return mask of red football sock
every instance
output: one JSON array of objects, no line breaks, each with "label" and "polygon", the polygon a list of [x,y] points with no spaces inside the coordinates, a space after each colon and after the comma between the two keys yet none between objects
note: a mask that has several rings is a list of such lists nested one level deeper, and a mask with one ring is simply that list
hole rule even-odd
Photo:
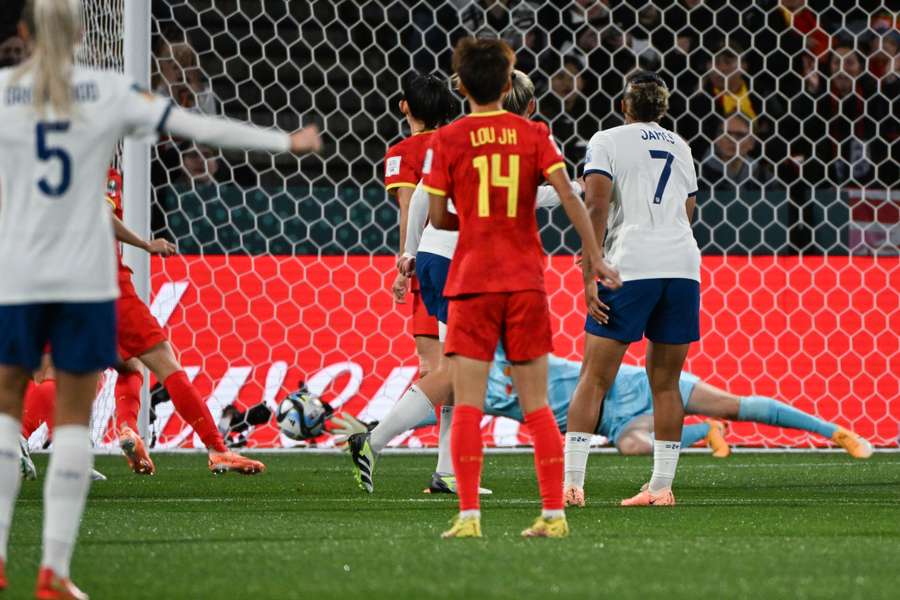
[{"label": "red football sock", "polygon": [[194,430],[207,448],[219,452],[225,452],[227,449],[209,410],[197,390],[190,382],[184,371],[177,371],[168,377],[164,382],[164,386],[170,395],[176,411]]},{"label": "red football sock", "polygon": [[544,510],[560,510],[564,508],[563,494],[564,478],[564,452],[562,438],[552,411],[548,406],[544,407],[525,415],[525,423],[531,435],[534,448],[535,467]]},{"label": "red football sock", "polygon": [[138,371],[119,372],[115,386],[115,405],[117,427],[127,426],[137,433],[138,427],[137,423],[141,400],[141,391],[144,379],[142,373]]},{"label": "red football sock", "polygon": [[41,384],[29,383],[25,395],[22,419],[22,434],[27,440],[34,431],[38,429],[42,423],[46,423],[52,435],[56,393],[56,382],[52,379],[46,379]]},{"label": "red football sock", "polygon": [[480,425],[483,411],[477,407],[466,405],[459,405],[454,408],[453,422],[451,428],[451,454],[457,482],[457,491],[459,499],[460,510],[479,510],[480,504],[479,489],[483,458],[483,446]]}]

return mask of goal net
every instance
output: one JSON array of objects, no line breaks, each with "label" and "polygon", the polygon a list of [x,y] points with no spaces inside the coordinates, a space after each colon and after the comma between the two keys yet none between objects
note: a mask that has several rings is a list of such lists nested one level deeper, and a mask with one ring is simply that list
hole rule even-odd
[{"label": "goal net", "polygon": [[[697,2],[506,0],[271,2],[244,0],[169,0],[153,3],[152,88],[185,108],[292,130],[310,121],[320,124],[326,144],[320,158],[223,151],[166,138],[152,152],[152,234],[176,241],[180,256],[151,262],[152,310],[165,326],[187,372],[222,422],[261,404],[271,408],[302,381],[337,409],[379,420],[418,374],[408,306],[395,304],[390,293],[398,242],[398,209],[382,186],[384,149],[408,134],[398,109],[400,78],[414,68],[450,77],[450,48],[462,35],[501,36],[515,48],[519,66],[537,83],[538,118],[549,123],[574,176],[593,132],[623,123],[619,105],[624,76],[638,67],[659,70],[672,91],[669,116],[662,122],[690,143],[701,181],[694,230],[703,254],[702,339],[691,350],[686,368],[711,384],[741,395],[768,395],[848,427],[880,445],[896,445],[900,418],[898,160],[898,20],[876,2]],[[584,311],[579,273],[573,266],[578,243],[560,208],[540,212],[558,356],[580,359]],[[100,64],[120,66],[122,2],[88,1],[86,56]],[[752,446],[820,446],[828,441],[793,431],[735,422],[729,432],[730,442]],[[191,447],[200,443],[159,394],[152,425],[156,448]],[[270,419],[235,431],[235,442],[254,448],[292,446]],[[528,443],[528,435],[509,419],[484,420],[485,442],[502,446]],[[434,427],[424,427],[394,439],[393,446],[417,447],[436,443]],[[94,429],[97,444],[108,442],[109,396]],[[642,364],[646,346],[634,343],[625,361]]]}]

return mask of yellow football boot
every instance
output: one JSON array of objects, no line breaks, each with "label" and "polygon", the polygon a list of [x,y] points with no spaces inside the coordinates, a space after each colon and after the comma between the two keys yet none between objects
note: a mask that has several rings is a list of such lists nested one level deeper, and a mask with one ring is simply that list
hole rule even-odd
[{"label": "yellow football boot", "polygon": [[453,521],[451,528],[441,534],[442,539],[457,538],[481,538],[482,536],[479,517],[463,517],[457,516]]},{"label": "yellow football boot", "polygon": [[521,535],[527,538],[534,538],[538,537],[547,538],[561,538],[569,536],[569,528],[565,516],[549,519],[542,516],[535,520],[534,524],[529,528],[523,531]]}]

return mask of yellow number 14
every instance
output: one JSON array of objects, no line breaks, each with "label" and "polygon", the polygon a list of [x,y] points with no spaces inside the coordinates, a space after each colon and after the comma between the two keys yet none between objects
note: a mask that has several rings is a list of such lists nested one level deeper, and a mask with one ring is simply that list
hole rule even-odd
[{"label": "yellow number 14", "polygon": [[509,155],[508,166],[508,175],[502,175],[501,163],[502,157],[499,153],[490,154],[490,168],[487,155],[481,155],[473,158],[472,163],[477,170],[479,177],[478,200],[478,217],[490,217],[490,186],[507,189],[507,217],[512,218],[516,217],[519,183],[519,155],[515,154]]}]

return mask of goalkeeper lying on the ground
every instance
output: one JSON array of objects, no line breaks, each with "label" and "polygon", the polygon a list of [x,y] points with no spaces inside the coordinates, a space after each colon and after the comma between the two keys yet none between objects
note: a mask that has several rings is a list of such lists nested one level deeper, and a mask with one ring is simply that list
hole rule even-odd
[{"label": "goalkeeper lying on the ground", "polygon": [[[871,444],[856,434],[836,425],[792,407],[776,399],[759,396],[738,396],[705,383],[693,374],[683,372],[680,379],[680,388],[686,414],[710,417],[708,421],[684,426],[682,436],[682,447],[688,447],[704,439],[716,457],[727,457],[731,451],[724,438],[725,426],[718,419],[754,422],[812,432],[829,439],[856,458],[868,458],[873,453]],[[652,400],[646,370],[642,367],[623,364],[610,391],[604,399],[601,416],[596,433],[605,437],[624,455],[651,455],[653,437]],[[522,422],[523,418],[509,372],[510,363],[499,348],[490,371],[484,414],[507,417]],[[548,401],[561,431],[565,433],[568,407],[581,370],[581,363],[550,355],[549,360],[548,387]],[[453,475],[448,473],[434,473],[431,492],[452,492],[455,488]],[[332,431],[337,434],[350,434],[359,427],[345,417],[334,419],[340,428]],[[447,448],[439,448],[439,452],[446,452]],[[441,444],[450,444],[447,438]]]}]

